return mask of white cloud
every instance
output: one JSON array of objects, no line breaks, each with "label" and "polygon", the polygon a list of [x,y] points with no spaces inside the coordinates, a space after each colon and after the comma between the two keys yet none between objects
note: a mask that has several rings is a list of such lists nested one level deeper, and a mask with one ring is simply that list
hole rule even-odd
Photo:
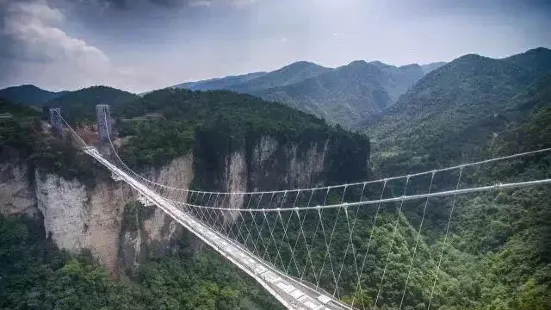
[{"label": "white cloud", "polygon": [[92,65],[94,68],[108,66],[109,61],[106,55],[102,51],[95,47],[87,44],[85,41],[70,37],[61,29],[56,27],[64,18],[60,11],[51,8],[44,2],[37,3],[15,3],[8,7],[8,13],[5,23],[5,34],[14,42],[16,50],[19,53],[14,56],[42,61],[64,61],[77,64],[80,66]]},{"label": "white cloud", "polygon": [[10,50],[0,61],[10,63],[1,65],[11,69],[10,75],[0,77],[0,83],[5,84],[10,83],[11,79],[24,80],[28,83],[33,83],[43,87],[54,89],[72,89],[101,84],[109,85],[126,89],[139,91],[147,87],[145,79],[133,70],[128,68],[118,68],[112,64],[108,56],[101,50],[85,41],[68,35],[61,27],[65,16],[58,10],[49,6],[44,0],[38,2],[12,2],[5,5],[4,22],[5,26],[2,35]]}]

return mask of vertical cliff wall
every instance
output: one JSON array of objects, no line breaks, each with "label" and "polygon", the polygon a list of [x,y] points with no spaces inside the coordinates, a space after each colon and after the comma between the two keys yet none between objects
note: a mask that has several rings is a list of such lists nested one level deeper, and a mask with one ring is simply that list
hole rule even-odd
[{"label": "vertical cliff wall", "polygon": [[[85,184],[77,179],[67,179],[48,169],[47,173],[23,160],[0,163],[0,211],[6,215],[25,213],[43,216],[46,232],[59,247],[75,253],[88,248],[93,256],[115,277],[123,267],[135,267],[152,255],[166,255],[183,232],[183,228],[156,207],[145,207],[127,202],[136,201],[136,194],[125,184],[99,178]],[[335,158],[347,150],[340,141],[332,141],[328,138],[316,141],[293,142],[268,136],[250,139],[238,144],[208,144],[208,140],[200,140],[193,153],[177,158],[157,169],[148,169],[145,173],[146,177],[160,183],[177,188],[195,187],[234,192],[316,186],[325,183],[329,175],[335,180],[338,176],[332,175],[342,169]],[[244,206],[244,198],[240,195],[234,195],[224,201],[225,207],[236,208]],[[366,165],[369,147],[357,156],[352,165]],[[187,193],[171,191],[175,199],[187,200]],[[366,174],[356,167],[360,177],[365,178]]]},{"label": "vertical cliff wall", "polygon": [[29,175],[32,171],[25,162],[5,162],[0,164],[0,203],[1,205],[0,212],[5,215],[9,215],[25,213],[29,215],[33,215],[37,213],[36,204],[36,198],[33,184],[31,184],[32,176]]}]

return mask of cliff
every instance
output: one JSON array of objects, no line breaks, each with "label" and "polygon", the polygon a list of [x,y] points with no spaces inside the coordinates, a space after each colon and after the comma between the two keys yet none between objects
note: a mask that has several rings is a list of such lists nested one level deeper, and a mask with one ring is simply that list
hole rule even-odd
[{"label": "cliff", "polygon": [[[46,232],[59,247],[75,253],[88,248],[92,255],[115,276],[124,268],[134,268],[147,257],[162,255],[174,248],[184,229],[156,207],[144,207],[136,203],[137,196],[126,184],[97,177],[91,185],[76,179],[68,179],[60,175],[29,164],[30,160],[11,160],[0,164],[0,211],[7,215],[24,213],[43,217]],[[197,186],[235,192],[271,188],[307,187],[323,184],[328,176],[328,158],[330,153],[330,140],[298,143],[283,142],[271,137],[266,136],[226,149],[225,156],[217,157],[217,164],[213,166],[209,164],[208,148],[197,147],[194,152],[178,158],[159,168],[150,168],[143,174],[150,179],[173,187],[186,188]],[[240,207],[243,203],[242,195],[236,195],[226,202],[232,208]],[[182,192],[176,199],[187,199]]]}]

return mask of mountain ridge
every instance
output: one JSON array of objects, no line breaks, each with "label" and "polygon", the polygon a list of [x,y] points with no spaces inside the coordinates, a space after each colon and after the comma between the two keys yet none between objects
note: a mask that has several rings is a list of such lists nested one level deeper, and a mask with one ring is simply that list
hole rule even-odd
[{"label": "mountain ridge", "polygon": [[[551,73],[551,66],[546,70],[547,59],[541,56],[551,52],[551,50],[539,50],[537,58],[533,58],[533,51],[529,51],[516,55],[513,62],[509,58],[495,59],[474,54],[464,55],[424,76],[416,84],[381,115],[364,126],[363,131],[373,138],[376,161],[389,165],[388,169],[395,169],[395,162],[400,161],[402,157],[414,157],[423,155],[419,163],[420,167],[426,168],[437,159],[443,161],[462,156],[464,162],[479,153],[481,147],[504,128],[505,113],[515,106],[523,91],[533,83],[543,84],[540,79]],[[441,149],[446,151],[427,154],[427,150]],[[454,137],[453,142],[454,147],[450,147],[450,137]]]},{"label": "mountain ridge", "polygon": [[[216,80],[226,84],[225,89],[255,95],[267,100],[281,102],[295,108],[324,118],[330,122],[337,123],[350,129],[372,114],[377,114],[392,104],[420,78],[424,75],[423,68],[417,64],[411,64],[397,67],[377,61],[367,62],[363,60],[357,60],[336,68],[327,68],[308,61],[301,61],[295,62],[256,78],[250,79],[238,84],[233,84],[232,77],[221,78]],[[190,89],[198,89],[194,84],[181,84],[176,87],[186,87]],[[194,82],[200,85],[208,85],[210,80]],[[210,89],[220,89],[215,86]]]},{"label": "mountain ridge", "polygon": [[33,105],[39,106],[49,101],[64,95],[67,91],[54,92],[42,89],[34,85],[30,84],[23,84],[25,85],[14,86],[6,88],[0,90],[0,97],[1,97],[15,103]]}]

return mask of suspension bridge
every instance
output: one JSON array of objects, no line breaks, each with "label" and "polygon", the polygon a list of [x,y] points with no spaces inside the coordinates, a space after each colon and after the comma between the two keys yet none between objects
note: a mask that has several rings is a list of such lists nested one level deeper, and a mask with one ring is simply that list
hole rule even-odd
[{"label": "suspension bridge", "polygon": [[[402,216],[407,204],[422,211],[417,225],[413,231],[407,275],[401,290],[400,302],[392,306],[397,309],[405,308],[410,284],[412,280],[425,219],[431,203],[443,208],[448,213],[444,236],[439,245],[432,272],[424,276],[430,277],[431,286],[427,288],[428,303],[425,309],[436,308],[433,303],[449,241],[451,224],[458,196],[551,184],[551,179],[527,180],[505,183],[497,182],[479,186],[460,187],[465,170],[551,152],[551,148],[522,153],[413,174],[346,184],[321,187],[270,191],[238,192],[201,191],[170,186],[145,178],[128,167],[118,154],[108,130],[107,138],[111,154],[102,154],[94,147],[86,144],[66,121],[59,115],[70,132],[76,137],[83,152],[92,157],[112,173],[115,180],[124,182],[136,191],[144,204],[155,205],[233,264],[249,275],[288,309],[376,309],[383,306],[386,285],[396,243],[395,238],[402,228],[403,220]],[[397,213],[388,224],[392,242],[376,252],[383,256],[384,268],[377,275],[377,283],[372,283],[373,287],[366,287],[365,279],[375,247],[375,235],[389,207]],[[366,305],[362,293],[370,290],[375,297]],[[110,121],[104,113],[104,128],[110,128]]]}]

